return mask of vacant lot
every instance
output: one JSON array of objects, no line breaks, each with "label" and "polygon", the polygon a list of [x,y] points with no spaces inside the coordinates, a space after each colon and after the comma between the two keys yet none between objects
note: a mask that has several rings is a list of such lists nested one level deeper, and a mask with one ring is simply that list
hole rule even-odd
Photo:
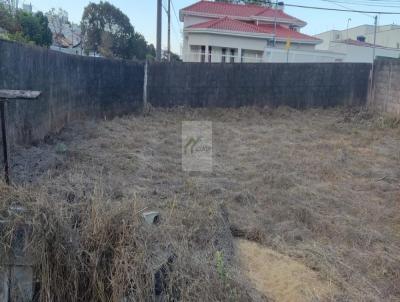
[{"label": "vacant lot", "polygon": [[[13,159],[14,180],[21,185],[13,194],[33,197],[42,203],[78,205],[98,199],[110,206],[102,215],[115,215],[113,208],[134,202],[131,215],[139,214],[144,209],[161,211],[161,219],[158,225],[142,231],[151,239],[142,238],[137,233],[127,235],[140,238],[134,241],[137,252],[141,243],[149,251],[150,242],[160,243],[153,249],[170,250],[176,257],[177,269],[172,269],[178,290],[167,290],[169,296],[177,295],[184,300],[222,300],[267,299],[279,301],[400,301],[400,132],[395,120],[377,117],[358,110],[338,109],[298,111],[286,108],[270,109],[243,108],[205,110],[182,109],[164,110],[154,109],[145,116],[130,116],[109,121],[79,123],[34,147],[19,149]],[[209,173],[186,173],[181,169],[181,122],[190,120],[213,121],[213,171]],[[119,238],[109,246],[113,266],[101,273],[99,268],[89,272],[85,282],[94,289],[87,299],[106,301],[107,293],[115,299],[128,293],[125,287],[117,295],[118,284],[135,279],[129,273],[130,265],[146,258],[124,258],[124,265],[118,266],[116,259],[135,254],[135,248],[128,254],[129,245],[121,245]],[[102,226],[121,223],[125,218],[110,221],[98,218],[91,207],[86,218],[79,218],[70,229],[86,226],[87,242],[91,240],[89,234],[97,236]],[[107,232],[82,245],[80,251],[87,249],[86,262],[101,248],[99,241],[106,241],[116,234]],[[135,281],[134,294],[140,297],[140,281]],[[53,248],[66,239],[53,236]],[[65,251],[56,255],[64,259],[74,258]],[[98,225],[85,223],[91,219],[99,219]],[[63,271],[78,264],[66,263]],[[104,287],[105,280],[111,280],[111,285]],[[97,297],[95,291],[106,293]]]}]

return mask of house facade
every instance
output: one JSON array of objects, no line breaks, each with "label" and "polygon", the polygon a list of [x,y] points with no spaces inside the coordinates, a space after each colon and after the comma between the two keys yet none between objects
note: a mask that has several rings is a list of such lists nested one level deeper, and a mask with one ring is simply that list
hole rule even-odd
[{"label": "house facade", "polygon": [[[349,40],[356,40],[360,37],[363,37],[364,41],[367,43],[373,44],[374,40],[374,36],[375,28],[373,25],[366,25],[362,25],[343,30],[332,30],[328,31],[315,35],[315,37],[321,39],[322,43],[318,44],[316,48],[323,50],[328,50],[331,44],[338,41]],[[391,24],[389,25],[383,25],[377,27],[376,39],[376,44],[382,46],[382,47],[400,49],[400,25]]]},{"label": "house facade", "polygon": [[187,62],[223,62],[228,63],[249,62],[253,63],[262,62],[330,62],[340,61],[343,55],[327,51],[316,51],[315,48],[322,40],[299,32],[307,23],[285,13],[283,7],[275,7],[255,5],[232,4],[223,2],[200,1],[190,6],[180,10],[180,20],[184,23],[182,59]]},{"label": "house facade", "polygon": [[377,28],[376,42],[374,47],[374,26],[368,25],[364,25],[342,31],[336,30],[321,33],[315,36],[324,41],[315,48],[326,51],[340,52],[345,55],[344,60],[346,62],[355,62],[372,63],[374,59],[374,54],[379,57],[400,58],[400,26],[394,25],[381,26]]}]

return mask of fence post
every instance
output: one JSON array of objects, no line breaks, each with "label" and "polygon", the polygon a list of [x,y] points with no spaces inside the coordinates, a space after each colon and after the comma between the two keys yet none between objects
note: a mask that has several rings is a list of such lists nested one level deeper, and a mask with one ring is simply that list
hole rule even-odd
[{"label": "fence post", "polygon": [[146,111],[147,105],[147,95],[148,89],[147,91],[148,81],[148,61],[147,59],[144,68],[144,78],[143,95],[143,107]]}]

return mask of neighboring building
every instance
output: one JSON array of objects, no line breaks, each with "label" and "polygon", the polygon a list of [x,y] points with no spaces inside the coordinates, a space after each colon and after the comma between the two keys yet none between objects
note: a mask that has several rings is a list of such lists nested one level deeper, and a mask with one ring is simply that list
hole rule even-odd
[{"label": "neighboring building", "polygon": [[273,8],[268,6],[233,4],[222,2],[200,1],[180,11],[180,19],[184,24],[182,59],[187,62],[330,62],[341,61],[345,55],[328,51],[316,51],[315,46],[323,41],[301,33],[300,29],[305,26],[305,22],[289,15],[283,11],[283,7]]},{"label": "neighboring building", "polygon": [[[371,63],[373,61],[374,45],[374,26],[370,25],[363,25],[360,26],[341,31],[335,30],[324,32],[315,36],[323,41],[322,43],[316,46],[317,49],[344,53],[345,57],[344,61],[349,62],[367,62]],[[400,58],[400,25],[387,25],[377,27],[375,54],[376,56],[385,57]]]},{"label": "neighboring building", "polygon": [[49,21],[49,27],[53,34],[53,43],[50,48],[54,50],[70,54],[83,55],[83,50],[81,46],[81,29],[79,25],[73,23],[68,20],[68,13],[62,10],[58,10],[58,14],[52,13],[54,14],[47,13],[46,15]]},{"label": "neighboring building", "polygon": [[[356,41],[358,37],[365,37],[365,42],[373,44],[374,42],[374,25],[362,25],[356,27],[350,28],[347,30],[333,30],[325,32],[315,35],[316,38],[323,40],[323,42],[317,46],[317,49],[328,50],[331,42],[335,41],[351,39]],[[377,26],[376,44],[383,46],[383,47],[400,49],[400,25],[391,24],[391,25]]]},{"label": "neighboring building", "polygon": [[[345,40],[335,41],[331,42],[329,50],[346,54],[344,62],[362,62],[373,63],[374,45],[366,42],[362,39],[356,40],[349,39]],[[384,47],[376,44],[375,49],[375,57],[381,57],[400,58],[400,49]]]}]

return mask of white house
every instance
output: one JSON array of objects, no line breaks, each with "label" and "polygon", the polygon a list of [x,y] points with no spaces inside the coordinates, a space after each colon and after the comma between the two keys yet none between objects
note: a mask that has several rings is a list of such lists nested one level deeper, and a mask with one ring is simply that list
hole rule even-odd
[{"label": "white house", "polygon": [[379,45],[374,45],[370,43],[366,42],[362,40],[356,40],[348,39],[346,40],[332,41],[329,48],[329,51],[340,52],[345,54],[344,62],[365,63],[372,63],[374,55],[375,53],[375,57],[379,57],[400,58],[400,49],[384,47]]},{"label": "white house", "polygon": [[[315,35],[315,37],[320,39],[323,41],[315,47],[320,50],[340,52],[345,54],[344,62],[364,62],[371,63],[373,60],[374,48],[373,44],[374,40],[374,26],[370,25],[363,25],[345,30],[332,30]],[[375,54],[377,56],[385,57],[400,58],[400,25],[386,25],[377,27]]]},{"label": "white house", "polygon": [[[324,41],[315,48],[325,50],[329,49],[329,44],[333,41],[347,40],[348,39],[355,40],[359,37],[364,37],[365,42],[373,44],[374,40],[374,33],[375,29],[373,25],[369,25],[365,24],[360,26],[350,28],[343,30],[334,30],[326,31],[314,36]],[[400,49],[400,25],[392,24],[388,25],[377,26],[376,43],[384,47]]]},{"label": "white house", "polygon": [[180,11],[180,19],[184,24],[182,59],[187,62],[323,62],[335,62],[343,60],[344,54],[327,51],[315,51],[315,46],[322,42],[320,39],[301,33],[300,29],[305,26],[306,22],[286,14],[281,6],[274,8],[269,6],[234,4],[222,2],[200,1]]}]

